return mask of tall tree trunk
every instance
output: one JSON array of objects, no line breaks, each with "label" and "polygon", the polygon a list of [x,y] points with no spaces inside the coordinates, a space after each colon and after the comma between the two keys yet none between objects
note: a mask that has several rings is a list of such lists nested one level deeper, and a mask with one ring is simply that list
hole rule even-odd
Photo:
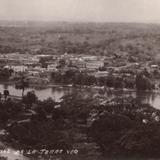
[{"label": "tall tree trunk", "polygon": [[24,95],[24,87],[22,90],[22,98]]}]

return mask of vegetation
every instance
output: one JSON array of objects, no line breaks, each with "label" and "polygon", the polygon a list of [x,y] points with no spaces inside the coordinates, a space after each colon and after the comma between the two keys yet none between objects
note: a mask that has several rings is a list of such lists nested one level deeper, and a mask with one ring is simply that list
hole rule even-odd
[{"label": "vegetation", "polygon": [[6,68],[2,68],[1,70],[0,68],[0,80],[5,81],[5,80],[9,80],[9,79],[11,76],[13,72],[13,70],[11,69]]},{"label": "vegetation", "polygon": [[104,55],[108,56],[116,54],[116,57],[123,56],[127,53],[126,58],[131,62],[144,61],[153,60],[159,52],[159,33],[160,29],[159,25],[148,24],[144,24],[110,23],[101,23],[97,24],[91,23],[80,23],[82,24],[74,23],[40,23],[36,23],[32,24],[30,23],[26,28],[26,24],[16,24],[21,27],[0,27],[0,32],[1,36],[0,41],[1,42],[0,49],[0,53],[10,53],[17,52],[24,53],[26,52],[31,53],[35,52],[39,54],[61,54],[65,52],[76,54]]},{"label": "vegetation", "polygon": [[[10,91],[4,90],[5,99],[0,98],[0,126],[8,133],[0,137],[8,145],[16,149],[63,149],[65,155],[67,150],[78,149],[80,155],[90,155],[95,156],[103,154],[105,158],[128,158],[132,157],[133,159],[142,158],[155,158],[160,157],[159,149],[160,145],[160,111],[147,104],[141,104],[138,100],[131,97],[110,99],[101,93],[96,93],[84,94],[80,91],[76,91],[70,95],[65,95],[59,103],[51,99],[40,101],[33,92],[29,92],[24,96],[24,91],[28,84],[23,78],[18,82],[17,87],[22,90],[22,100],[10,99],[8,96]],[[0,27],[0,53],[4,54],[13,52],[37,54],[63,54],[66,52],[71,54],[98,55],[105,56],[104,66],[98,69],[105,72],[108,68],[112,68],[107,77],[98,77],[82,72],[72,66],[74,69],[63,72],[53,72],[51,78],[54,82],[62,84],[73,84],[73,86],[100,86],[118,88],[127,88],[141,90],[151,90],[155,88],[152,81],[155,78],[159,79],[160,74],[158,70],[151,68],[151,64],[159,64],[159,53],[160,47],[159,43],[160,37],[160,25],[128,24],[100,23],[102,24],[86,23],[81,24],[73,23],[36,24],[38,23],[29,23],[29,27],[19,23],[20,27]],[[13,71],[6,68],[0,70],[0,80],[9,80]],[[41,58],[39,62],[43,68],[47,67],[48,58]],[[65,67],[65,60],[61,59],[57,69]],[[133,64],[138,63],[138,67],[129,67],[128,64]],[[150,70],[144,69],[147,65]],[[113,67],[116,71],[113,72]]]},{"label": "vegetation", "polygon": [[146,75],[142,72],[136,74],[136,78],[133,77],[132,79],[130,78],[124,77],[120,75],[118,76],[116,76],[110,73],[107,77],[95,77],[94,75],[90,75],[84,72],[80,72],[77,70],[69,70],[62,74],[59,72],[53,72],[51,76],[52,81],[54,81],[54,83],[63,84],[70,84],[82,86],[86,85],[87,86],[92,86],[94,85],[99,86],[112,87],[116,89],[118,88],[120,89],[124,88],[142,90],[150,90],[154,89],[154,85],[152,81],[151,83],[150,77],[144,76]]},{"label": "vegetation", "polygon": [[21,89],[22,91],[22,98],[24,96],[24,92],[27,87],[29,87],[29,85],[28,81],[26,81],[24,76],[23,75],[17,83],[16,82],[15,88],[17,89]]},{"label": "vegetation", "polygon": [[89,136],[93,137],[96,142],[99,146],[104,155],[116,157],[130,157],[134,158],[155,157],[159,157],[158,147],[160,140],[158,135],[160,130],[159,119],[160,112],[146,104],[143,105],[133,101],[132,99],[131,103],[126,103],[124,99],[122,99],[122,102],[114,105],[105,105],[105,112],[101,113],[97,120],[94,121],[92,125],[89,129]]},{"label": "vegetation", "polygon": [[146,77],[144,73],[138,73],[136,77],[136,83],[135,81],[136,85],[136,88],[139,90],[148,90],[146,89],[150,90],[154,89],[154,85],[153,85],[150,80],[147,76]]},{"label": "vegetation", "polygon": [[[73,94],[64,96],[61,102],[56,102],[51,99],[48,99],[44,101],[39,101],[34,94],[29,92],[27,95],[25,95],[22,101],[18,101],[7,99],[5,101],[0,103],[0,118],[1,126],[9,133],[1,138],[6,142],[16,149],[43,149],[41,148],[50,149],[63,149],[65,155],[67,150],[74,149],[76,148],[74,147],[80,145],[78,149],[80,155],[87,154],[92,151],[92,156],[101,153],[106,157],[125,157],[140,158],[151,157],[149,158],[159,157],[159,150],[160,140],[159,136],[160,130],[160,111],[146,104],[141,103],[131,97],[125,98],[115,98],[111,100],[107,100],[103,95],[96,95],[94,94],[86,95],[76,92]],[[95,144],[99,147],[95,150]],[[32,104],[26,103],[30,100]],[[93,144],[90,149],[89,144]],[[88,143],[88,147],[84,146]]]}]

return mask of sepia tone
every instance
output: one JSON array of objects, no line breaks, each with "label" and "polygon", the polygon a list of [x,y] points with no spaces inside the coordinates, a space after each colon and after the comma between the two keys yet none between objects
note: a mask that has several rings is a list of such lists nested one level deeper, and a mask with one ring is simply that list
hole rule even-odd
[{"label": "sepia tone", "polygon": [[119,160],[123,159],[150,160],[160,159],[160,44],[160,2],[155,0],[52,0],[0,0],[0,159],[5,160]]}]

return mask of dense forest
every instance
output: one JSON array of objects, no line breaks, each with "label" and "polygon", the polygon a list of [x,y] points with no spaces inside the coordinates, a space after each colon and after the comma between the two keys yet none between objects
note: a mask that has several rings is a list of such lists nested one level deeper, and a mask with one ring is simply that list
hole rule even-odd
[{"label": "dense forest", "polygon": [[65,22],[49,23],[36,23],[31,22],[26,24],[22,24],[17,22],[17,25],[6,24],[5,26],[1,25],[0,30],[0,53],[6,53],[15,52],[26,53],[24,52],[43,54],[64,54],[64,52],[75,54],[80,54],[101,55],[112,56],[113,54],[117,54],[123,56],[129,56],[130,61],[145,60],[150,60],[155,58],[159,53],[160,47],[159,43],[160,37],[160,26],[155,24],[145,24],[123,23],[69,23]]}]

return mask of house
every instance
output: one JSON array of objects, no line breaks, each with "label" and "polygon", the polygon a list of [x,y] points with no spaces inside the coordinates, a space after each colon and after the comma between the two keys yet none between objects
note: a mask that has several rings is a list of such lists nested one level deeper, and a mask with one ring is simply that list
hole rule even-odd
[{"label": "house", "polygon": [[102,61],[90,61],[86,62],[86,69],[99,69],[99,68],[104,66],[104,62]]},{"label": "house", "polygon": [[56,66],[57,68],[57,64],[55,63],[53,64],[49,64],[47,67],[48,72],[49,71],[53,71],[57,70]]},{"label": "house", "polygon": [[81,58],[85,61],[97,61],[98,59],[98,57],[96,56],[84,56]]},{"label": "house", "polygon": [[35,76],[39,77],[39,75],[40,75],[38,71],[29,71],[28,74],[28,76]]},{"label": "house", "polygon": [[28,76],[26,80],[30,83],[28,84],[48,84],[49,83],[49,79],[45,78],[40,78],[33,76]]},{"label": "house", "polygon": [[80,69],[82,69],[86,68],[86,62],[80,58],[72,59],[74,58],[70,59],[70,61],[69,65],[76,67]]},{"label": "house", "polygon": [[109,73],[108,71],[99,71],[95,73],[95,77],[97,78],[102,77],[107,77]]},{"label": "house", "polygon": [[151,68],[158,69],[160,67],[157,65],[151,65]]},{"label": "house", "polygon": [[12,68],[14,72],[24,72],[28,70],[28,68],[29,67],[25,66],[21,65],[23,66],[11,66],[11,70]]}]

